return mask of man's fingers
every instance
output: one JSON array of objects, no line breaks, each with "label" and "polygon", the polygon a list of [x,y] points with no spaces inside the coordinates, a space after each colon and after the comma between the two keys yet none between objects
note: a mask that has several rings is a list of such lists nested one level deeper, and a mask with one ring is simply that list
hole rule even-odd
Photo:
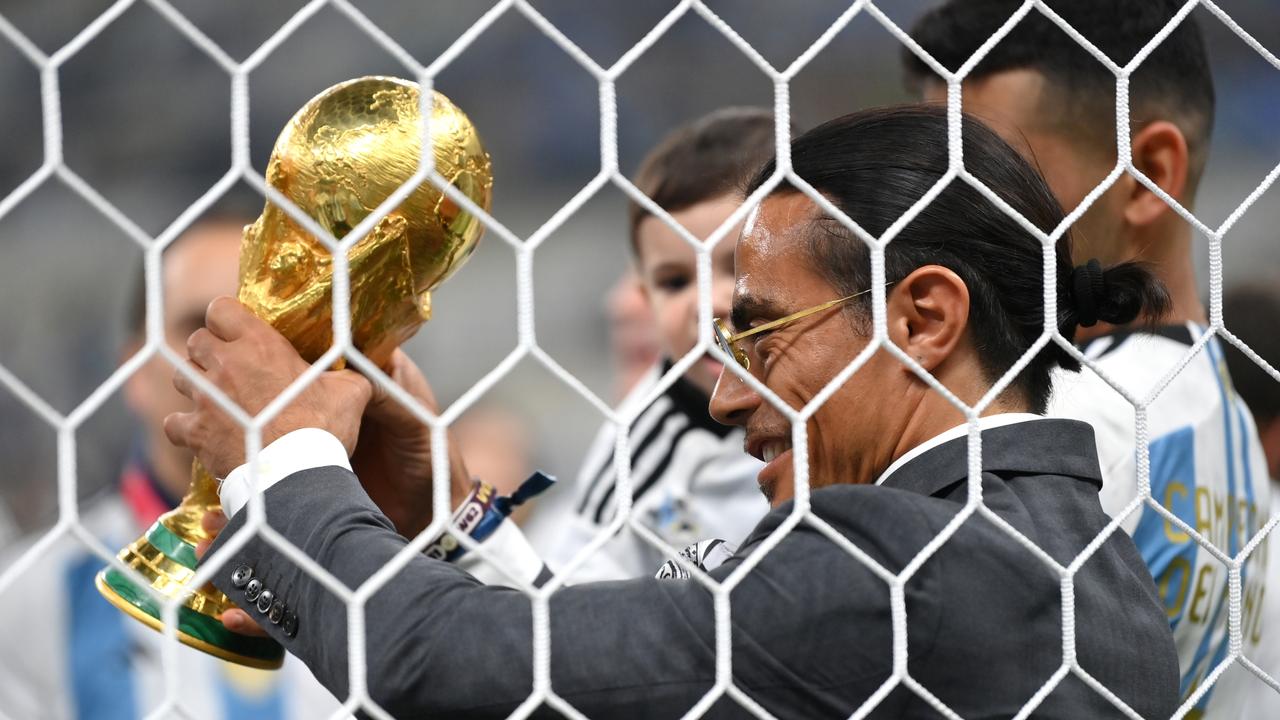
[{"label": "man's fingers", "polygon": [[350,393],[350,402],[366,406],[376,395],[374,383],[356,371],[348,369],[336,371],[330,371],[330,375],[341,380],[346,391]]},{"label": "man's fingers", "polygon": [[207,328],[199,328],[187,340],[188,357],[200,368],[207,371],[214,370],[218,365],[215,352],[218,345],[225,344]]},{"label": "man's fingers", "polygon": [[[221,617],[224,626],[231,631],[241,634],[265,638],[266,634],[247,613],[239,609],[229,609],[224,612]],[[218,511],[212,511],[204,514],[201,519],[202,529],[214,537],[224,529],[228,521],[225,515]],[[198,557],[203,558],[212,543],[212,539],[202,541],[197,545],[196,552]]]},{"label": "man's fingers", "polygon": [[[365,378],[370,385],[370,398],[366,410],[372,410],[384,403],[391,400],[390,395],[380,382],[372,378]],[[391,377],[393,382],[395,377],[393,370],[394,364],[386,369],[387,375]]]},{"label": "man's fingers", "polygon": [[267,637],[267,634],[256,621],[251,618],[245,611],[238,609],[230,609],[223,612],[221,618],[224,625],[227,629],[240,634],[257,637]]},{"label": "man's fingers", "polygon": [[[396,349],[392,355],[386,369],[387,374],[393,382],[405,391],[428,411],[437,414],[439,410],[431,389],[422,373],[402,349]],[[411,411],[404,407],[379,383],[369,380],[371,387],[371,395],[368,407],[369,415],[383,421],[418,422]]]},{"label": "man's fingers", "polygon": [[392,353],[386,369],[387,374],[391,379],[399,384],[403,384],[402,380],[405,370],[405,366],[412,363],[412,361],[402,348],[397,347]]},{"label": "man's fingers", "polygon": [[207,308],[205,320],[207,328],[218,338],[225,341],[233,341],[240,338],[250,326],[252,322],[261,322],[236,299],[229,296],[220,296],[212,301]]},{"label": "man's fingers", "polygon": [[192,380],[181,370],[175,370],[173,381],[174,388],[186,398],[194,400],[195,394],[198,390]]},{"label": "man's fingers", "polygon": [[163,427],[166,437],[175,445],[182,447],[192,447],[196,420],[194,413],[173,413],[164,418]]},{"label": "man's fingers", "polygon": [[207,552],[212,543],[214,538],[224,529],[228,522],[226,516],[220,511],[209,511],[204,514],[201,519],[202,528],[210,537],[197,543],[195,550],[197,558],[202,559]]},{"label": "man's fingers", "polygon": [[224,513],[217,511],[211,511],[205,513],[202,518],[202,529],[206,532],[212,535],[216,535],[227,525],[228,521]]}]

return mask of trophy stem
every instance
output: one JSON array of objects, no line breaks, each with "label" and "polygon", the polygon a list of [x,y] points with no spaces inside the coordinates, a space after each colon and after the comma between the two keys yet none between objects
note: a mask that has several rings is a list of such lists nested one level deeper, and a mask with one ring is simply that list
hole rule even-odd
[{"label": "trophy stem", "polygon": [[[161,516],[143,536],[124,548],[118,556],[120,561],[137,572],[155,592],[166,598],[182,598],[178,611],[177,636],[182,643],[228,661],[256,668],[271,669],[280,667],[283,661],[283,647],[271,639],[245,636],[227,630],[220,620],[221,613],[235,606],[223,593],[209,584],[196,588],[191,585],[197,564],[196,545],[212,537],[202,528],[202,518],[207,512],[220,509],[215,478],[197,461],[193,462],[191,486],[177,508]],[[96,586],[107,600],[130,616],[163,633],[162,604],[127,574],[109,565],[96,577]]]},{"label": "trophy stem", "polygon": [[[391,77],[363,77],[335,85],[314,98],[295,114],[278,138],[265,173],[265,181],[336,237],[343,237],[415,177],[423,149],[421,88],[415,83]],[[359,349],[374,364],[385,367],[393,352],[431,316],[430,294],[470,256],[485,229],[477,217],[431,183],[421,183],[347,252],[349,346]],[[98,576],[98,587],[112,603],[152,627],[161,627],[160,613],[150,593],[180,600],[178,632],[184,643],[238,663],[260,667],[279,667],[284,649],[274,641],[229,634],[217,619],[232,603],[213,586],[191,587],[197,545],[209,536],[201,527],[204,514],[219,507],[215,479],[196,463],[190,491],[177,508],[161,517],[146,534],[121,552],[118,559],[139,574],[152,591],[134,584],[127,574],[110,567]],[[268,198],[261,215],[245,229],[240,255],[239,300],[247,309],[280,332],[309,364],[333,347],[334,262],[330,250]],[[486,213],[492,201],[492,164],[470,119],[445,96],[435,91],[428,106],[436,172]]]}]

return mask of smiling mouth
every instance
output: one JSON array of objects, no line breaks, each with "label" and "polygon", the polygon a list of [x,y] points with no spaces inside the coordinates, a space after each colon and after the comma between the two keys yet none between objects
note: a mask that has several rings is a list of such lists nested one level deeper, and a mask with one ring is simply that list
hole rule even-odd
[{"label": "smiling mouth", "polygon": [[773,504],[778,484],[784,475],[787,466],[791,461],[792,444],[790,439],[776,438],[757,443],[750,443],[749,453],[766,464],[758,473],[757,482],[762,493],[769,503]]},{"label": "smiling mouth", "polygon": [[772,463],[778,456],[791,449],[793,444],[788,440],[772,440],[766,442],[761,446],[760,459],[767,463]]}]

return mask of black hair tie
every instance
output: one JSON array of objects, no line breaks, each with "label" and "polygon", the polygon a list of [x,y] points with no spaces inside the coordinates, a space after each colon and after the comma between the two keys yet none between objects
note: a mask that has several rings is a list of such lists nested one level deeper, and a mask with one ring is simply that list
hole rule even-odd
[{"label": "black hair tie", "polygon": [[1092,327],[1098,322],[1098,307],[1106,300],[1106,287],[1103,269],[1096,258],[1074,268],[1071,275],[1073,302],[1077,317],[1078,324],[1083,327]]}]

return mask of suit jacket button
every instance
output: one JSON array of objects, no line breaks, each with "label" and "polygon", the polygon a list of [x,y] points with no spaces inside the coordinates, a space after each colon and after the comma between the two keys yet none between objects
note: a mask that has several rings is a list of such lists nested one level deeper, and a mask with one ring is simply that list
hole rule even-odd
[{"label": "suit jacket button", "polygon": [[245,587],[253,577],[253,569],[247,565],[241,565],[235,570],[231,576],[231,581],[234,587],[238,589]]},{"label": "suit jacket button", "polygon": [[268,619],[273,624],[279,625],[285,614],[285,605],[278,597],[272,604],[268,613]]},{"label": "suit jacket button", "polygon": [[258,578],[253,578],[245,586],[244,591],[246,599],[251,603],[256,601],[263,589],[262,583]]},{"label": "suit jacket button", "polygon": [[265,614],[270,610],[274,597],[274,593],[267,589],[263,589],[256,601],[256,606],[259,612]]},{"label": "suit jacket button", "polygon": [[297,635],[299,621],[296,614],[292,611],[284,611],[284,613],[281,625],[286,637],[293,638]]}]

